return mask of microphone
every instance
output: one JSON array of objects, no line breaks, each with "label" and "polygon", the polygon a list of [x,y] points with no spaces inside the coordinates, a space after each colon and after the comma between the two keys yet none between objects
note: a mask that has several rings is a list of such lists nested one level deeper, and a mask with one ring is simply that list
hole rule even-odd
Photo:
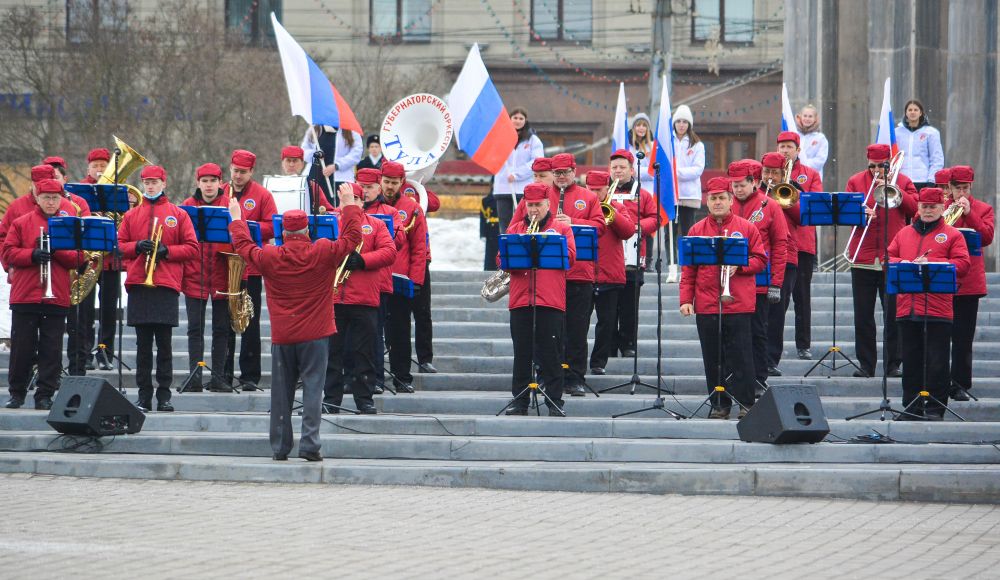
[{"label": "microphone", "polygon": [[639,161],[640,160],[644,159],[645,155],[642,151],[637,151],[636,153],[636,157]]}]

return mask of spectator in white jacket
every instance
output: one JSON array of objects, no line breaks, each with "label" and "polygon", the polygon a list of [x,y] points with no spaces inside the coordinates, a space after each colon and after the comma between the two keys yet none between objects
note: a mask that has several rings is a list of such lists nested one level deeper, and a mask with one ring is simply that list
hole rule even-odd
[{"label": "spectator in white jacket", "polygon": [[649,174],[649,166],[651,159],[653,140],[653,134],[649,117],[644,113],[637,113],[633,119],[629,133],[629,150],[634,154],[642,152],[644,156],[643,160],[638,160],[639,166],[638,172],[640,180],[640,186],[653,194],[655,177]]},{"label": "spectator in white jacket", "polygon": [[687,235],[688,230],[694,225],[697,211],[701,206],[702,198],[701,176],[705,168],[705,149],[693,126],[693,114],[688,106],[680,105],[673,114],[674,130],[674,153],[679,184],[677,214],[675,236]]},{"label": "spectator in white jacket", "polygon": [[817,108],[810,104],[802,108],[796,118],[797,129],[800,134],[801,149],[798,158],[801,163],[817,171],[822,179],[824,166],[828,158],[829,148],[827,137],[820,131],[820,120]]},{"label": "spectator in white jacket", "polygon": [[328,198],[332,200],[331,192],[328,191],[326,181],[323,177],[328,177],[334,189],[338,188],[340,183],[353,183],[355,179],[355,167],[362,158],[364,149],[363,136],[350,130],[344,131],[330,126],[318,125],[315,127],[326,165],[325,169],[321,173],[318,167],[314,167],[314,154],[317,149],[311,131],[307,129],[302,141],[301,147],[304,151],[306,164],[311,164],[306,173],[312,179],[316,179]]},{"label": "spectator in white jacket", "polygon": [[910,99],[904,107],[904,120],[898,124],[895,130],[896,141],[900,151],[905,152],[901,173],[910,178],[917,189],[933,185],[935,173],[944,168],[944,160],[939,131],[930,125],[923,106],[917,99]]},{"label": "spectator in white jacket", "polygon": [[526,110],[522,108],[513,108],[510,114],[511,120],[518,134],[517,144],[494,179],[493,193],[497,206],[500,232],[505,232],[511,219],[518,201],[523,193],[524,187],[533,181],[532,165],[535,159],[544,156],[544,145],[531,127]]}]

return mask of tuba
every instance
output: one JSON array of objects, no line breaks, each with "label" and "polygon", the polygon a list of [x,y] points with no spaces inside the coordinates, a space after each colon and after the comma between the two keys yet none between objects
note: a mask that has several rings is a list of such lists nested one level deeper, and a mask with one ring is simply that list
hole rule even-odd
[{"label": "tuba", "polygon": [[785,164],[783,177],[781,182],[777,184],[768,183],[768,196],[775,200],[781,208],[786,209],[794,205],[799,201],[799,190],[791,182],[791,175],[793,166],[793,162],[790,158]]},{"label": "tuba", "polygon": [[[510,273],[501,269],[492,274],[484,283],[481,292],[482,298],[488,302],[493,303],[509,293]],[[532,235],[537,234],[539,227],[539,221],[533,217],[525,233]]]},{"label": "tuba", "polygon": [[228,296],[228,305],[231,321],[231,326],[234,332],[242,334],[248,326],[254,314],[254,308],[252,300],[246,290],[241,288],[242,280],[245,267],[245,262],[239,254],[227,252],[220,252],[227,257],[228,273],[228,283],[227,292],[217,292],[221,295]]},{"label": "tuba", "polygon": [[[97,180],[97,184],[115,184],[115,166],[118,165],[117,178],[117,184],[123,184],[134,195],[141,200],[142,194],[136,187],[123,183],[130,175],[148,162],[145,158],[118,137],[113,136],[117,150],[113,155],[105,171]],[[120,225],[122,214],[107,215],[116,221],[116,225]]]}]

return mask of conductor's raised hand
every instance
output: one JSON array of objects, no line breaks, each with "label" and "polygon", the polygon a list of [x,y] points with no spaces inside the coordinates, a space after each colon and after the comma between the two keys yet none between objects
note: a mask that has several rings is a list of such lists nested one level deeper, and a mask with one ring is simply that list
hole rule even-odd
[{"label": "conductor's raised hand", "polygon": [[242,214],[240,202],[235,197],[231,197],[229,201],[229,209],[231,216],[234,221],[241,220],[242,218]]},{"label": "conductor's raised hand", "polygon": [[338,191],[339,201],[342,206],[353,205],[359,205],[357,199],[354,194],[353,188],[350,183],[343,183],[339,186]]}]

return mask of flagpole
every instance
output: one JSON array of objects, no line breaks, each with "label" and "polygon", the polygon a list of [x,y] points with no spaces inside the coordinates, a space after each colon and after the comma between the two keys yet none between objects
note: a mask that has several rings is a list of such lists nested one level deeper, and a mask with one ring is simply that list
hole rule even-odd
[{"label": "flagpole", "polygon": [[[323,176],[327,186],[327,190],[331,193],[332,198],[334,202],[334,207],[339,207],[339,196],[337,191],[335,191],[325,171],[326,167],[325,160],[325,156],[319,156]],[[309,127],[310,132],[317,151],[323,152],[319,143],[318,136],[315,130],[315,125],[310,122]]]}]

